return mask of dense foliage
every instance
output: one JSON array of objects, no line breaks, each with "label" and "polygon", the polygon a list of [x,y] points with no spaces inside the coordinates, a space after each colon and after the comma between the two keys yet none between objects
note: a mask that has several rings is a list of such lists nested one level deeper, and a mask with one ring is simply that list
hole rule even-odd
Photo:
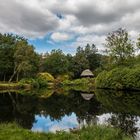
[{"label": "dense foliage", "polygon": [[95,45],[94,44],[92,45],[87,44],[85,47],[86,48],[79,47],[77,48],[76,53],[73,57],[71,54],[69,54],[65,55],[61,50],[52,50],[52,52],[44,55],[43,58],[41,65],[41,71],[46,71],[50,73],[54,76],[56,77],[60,75],[64,75],[67,74],[72,78],[79,78],[82,71],[88,68],[93,71],[99,67],[101,66],[101,61],[102,55],[98,53],[98,50],[97,50]]},{"label": "dense foliage", "polygon": [[34,76],[38,70],[39,60],[39,58],[37,54],[35,53],[34,48],[33,46],[28,44],[27,40],[21,37],[12,35],[13,34],[0,34],[0,80],[3,81],[11,81],[15,80],[17,81],[22,78]]},{"label": "dense foliage", "polygon": [[98,88],[102,88],[119,89],[133,89],[137,90],[138,88],[140,91],[140,67],[138,66],[133,68],[128,68],[122,67],[113,69],[110,71],[104,71],[97,76],[96,80],[95,84],[96,82],[96,87]]},{"label": "dense foliage", "polygon": [[[139,87],[139,83],[137,82],[138,78],[134,78],[137,83],[136,85],[132,86],[132,78],[128,78],[129,76],[132,77],[137,74],[136,70],[132,70],[134,68],[138,69],[140,62],[140,57],[139,53],[140,47],[140,37],[138,37],[136,43],[132,42],[127,31],[121,28],[108,34],[106,38],[106,42],[103,46],[107,49],[104,54],[99,53],[95,45],[93,44],[88,44],[84,47],[78,47],[74,55],[68,54],[64,54],[62,50],[58,49],[59,50],[53,50],[49,53],[43,54],[37,54],[35,51],[33,46],[29,44],[25,38],[17,36],[10,34],[0,34],[0,81],[18,81],[24,78],[36,78],[38,73],[45,73],[47,72],[54,76],[58,81],[63,81],[63,79],[74,79],[79,78],[82,71],[86,69],[90,69],[96,77],[99,73],[100,74],[98,78],[96,82],[97,82],[98,87],[110,88],[131,88],[129,87],[135,88]],[[124,76],[127,72],[127,70],[130,75],[126,75],[128,81],[123,84],[121,84],[119,77],[115,78],[113,73],[120,75]],[[125,67],[121,71],[115,68],[121,67]],[[110,73],[102,71],[108,71],[112,70]],[[102,80],[104,83],[98,85]],[[113,78],[108,80],[108,76]],[[111,82],[113,79],[116,83]],[[103,77],[103,79],[101,80],[99,77]],[[105,76],[107,80],[104,80]],[[130,69],[132,72],[130,74]],[[127,87],[125,84],[128,84]]]}]

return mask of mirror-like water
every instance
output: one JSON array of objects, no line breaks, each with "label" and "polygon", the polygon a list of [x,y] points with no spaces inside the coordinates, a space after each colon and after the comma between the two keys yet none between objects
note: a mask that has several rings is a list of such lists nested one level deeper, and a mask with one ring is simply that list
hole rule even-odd
[{"label": "mirror-like water", "polygon": [[110,125],[114,127],[120,128],[121,130],[127,134],[130,134],[140,140],[140,92],[126,92],[114,91],[100,90],[96,90],[94,94],[84,93],[74,91],[64,92],[64,94],[50,91],[43,90],[45,91],[41,91],[35,92],[36,94],[25,93],[21,94],[17,93],[0,93],[0,122],[11,122],[15,121],[25,128],[30,129],[34,131],[48,132],[49,131],[53,132],[61,130],[68,131],[72,129],[78,129],[84,126],[88,125],[101,124]]}]

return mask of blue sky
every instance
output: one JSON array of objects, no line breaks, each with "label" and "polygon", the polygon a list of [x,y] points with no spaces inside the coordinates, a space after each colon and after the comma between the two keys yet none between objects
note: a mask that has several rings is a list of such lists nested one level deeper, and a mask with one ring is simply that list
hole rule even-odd
[{"label": "blue sky", "polygon": [[76,49],[76,47],[70,45],[73,45],[71,44],[75,42],[76,38],[76,36],[75,36],[69,40],[59,41],[55,42],[52,38],[51,40],[51,35],[54,33],[48,33],[48,34],[43,37],[44,38],[29,39],[28,40],[29,43],[33,45],[34,45],[35,48],[37,52],[41,53],[50,52],[54,49],[59,49],[64,50],[62,51],[66,54],[69,53],[74,54]]},{"label": "blue sky", "polygon": [[132,39],[134,40],[137,38],[140,31],[140,0],[50,0],[0,0],[0,33],[11,33],[26,37],[30,41],[28,42],[35,46],[37,52],[42,53],[49,52],[53,49],[61,49],[66,53],[70,53],[74,54],[77,47],[79,46],[84,47],[87,43],[96,45],[99,51],[105,50],[103,44],[108,33],[116,30],[121,27],[127,29]]}]

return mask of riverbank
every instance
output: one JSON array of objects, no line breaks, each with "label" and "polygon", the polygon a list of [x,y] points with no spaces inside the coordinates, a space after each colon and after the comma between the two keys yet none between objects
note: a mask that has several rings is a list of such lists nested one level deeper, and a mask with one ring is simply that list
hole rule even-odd
[{"label": "riverbank", "polygon": [[51,133],[39,133],[33,132],[29,130],[24,129],[18,126],[18,125],[14,123],[12,124],[0,124],[0,139],[3,140],[51,140],[49,139],[54,140],[133,140],[132,138],[123,134],[122,133],[120,130],[105,126],[95,126],[84,128],[80,130],[74,131],[69,133],[67,132],[62,132],[62,131],[55,133],[57,134]]},{"label": "riverbank", "polygon": [[3,83],[5,82],[2,83],[1,81],[0,86],[0,90],[13,90],[26,89],[31,89],[31,85],[29,84],[22,84],[22,85],[19,83]]},{"label": "riverbank", "polygon": [[62,88],[67,91],[68,90],[83,91],[87,92],[86,91],[90,92],[91,90],[91,92],[95,90],[95,86],[94,82],[95,84],[95,79],[93,78],[88,79],[90,78],[80,78],[82,79],[68,80],[64,80],[62,83]]},{"label": "riverbank", "polygon": [[0,82],[0,90],[15,90],[26,89],[24,90],[29,89],[27,90],[36,89],[46,88],[51,89],[56,89],[61,88],[65,90],[66,91],[70,90],[87,91],[94,91],[95,87],[94,84],[94,80],[96,79],[90,78],[92,79],[84,78],[72,80],[67,80],[61,81],[60,79],[60,81],[56,79],[52,81],[44,80],[43,78],[37,79],[33,79],[29,78],[31,79],[23,79],[16,83]]}]

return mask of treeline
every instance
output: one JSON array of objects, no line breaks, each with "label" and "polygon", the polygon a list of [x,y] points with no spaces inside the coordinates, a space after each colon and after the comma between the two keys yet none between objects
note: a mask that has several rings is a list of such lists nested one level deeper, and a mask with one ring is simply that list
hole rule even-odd
[{"label": "treeline", "polygon": [[64,54],[62,50],[58,49],[59,50],[53,50],[49,53],[43,54],[39,54],[35,52],[34,46],[30,45],[25,38],[10,34],[0,34],[0,81],[18,81],[23,78],[34,78],[38,73],[47,72],[51,74],[55,77],[64,76],[74,79],[79,78],[82,71],[86,69],[90,69],[94,74],[96,76],[101,72],[105,70],[108,71],[113,69],[117,67],[126,67],[131,68],[140,66],[140,54],[139,56],[140,48],[140,36],[135,43],[130,38],[128,32],[124,29],[120,29],[108,34],[104,46],[106,50],[103,54],[99,53],[98,50],[94,44],[88,44],[84,47],[78,47],[76,51],[75,55],[68,54]]},{"label": "treeline", "polygon": [[51,53],[46,53],[48,54],[43,55],[43,58],[41,64],[40,71],[44,72],[45,71],[49,72],[50,73],[54,76],[56,77],[60,75],[66,75],[72,78],[79,78],[82,71],[86,69],[91,69],[89,70],[95,71],[95,70],[103,65],[102,63],[103,56],[100,54],[99,54],[97,49],[95,45],[93,44],[91,45],[87,44],[84,48],[80,47],[77,48],[76,53],[73,57],[71,54],[69,54],[65,55],[62,51],[63,50],[52,50]]},{"label": "treeline", "polygon": [[86,48],[78,47],[75,55],[73,56],[70,54],[65,54],[60,50],[53,50],[49,53],[44,54],[44,55],[36,53],[34,47],[28,43],[28,42],[25,38],[17,36],[10,34],[0,34],[0,81],[18,81],[23,78],[30,78],[34,77],[38,74],[36,73],[44,72],[48,72],[54,76],[55,77],[66,75],[71,78],[76,78],[80,76],[81,72],[85,69],[89,68],[93,71],[102,65],[101,61],[102,57],[102,55],[98,53],[98,51],[95,45],[90,45],[88,44],[84,47]]}]

